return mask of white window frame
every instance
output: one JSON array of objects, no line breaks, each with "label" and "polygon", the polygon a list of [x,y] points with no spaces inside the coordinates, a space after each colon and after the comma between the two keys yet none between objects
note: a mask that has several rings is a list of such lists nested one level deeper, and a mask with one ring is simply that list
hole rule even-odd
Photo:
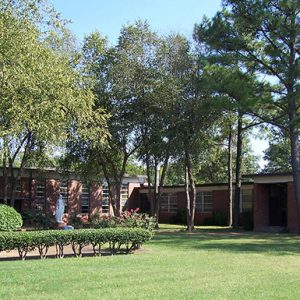
[{"label": "white window frame", "polygon": [[[161,195],[160,211],[163,212],[172,213],[176,213],[178,209],[178,198],[176,193],[165,193]],[[167,209],[162,208],[162,200],[165,200],[166,204],[164,205],[166,208]]]},{"label": "white window frame", "polygon": [[[213,195],[212,191],[198,191],[196,194],[196,212],[205,213],[209,213],[213,212]],[[211,200],[209,204],[206,200],[208,196]],[[208,203],[209,205],[210,209],[207,209]]]},{"label": "white window frame", "polygon": [[102,213],[107,214],[109,214],[110,210],[109,192],[108,186],[107,184],[103,184],[102,187],[102,194],[101,205],[101,209]]},{"label": "white window frame", "polygon": [[84,183],[83,181],[82,186],[81,198],[80,205],[81,213],[89,213],[90,209],[90,187],[88,183]]},{"label": "white window frame", "polygon": [[39,211],[40,210],[44,211],[45,207],[46,197],[46,183],[45,179],[36,180],[36,207]]}]

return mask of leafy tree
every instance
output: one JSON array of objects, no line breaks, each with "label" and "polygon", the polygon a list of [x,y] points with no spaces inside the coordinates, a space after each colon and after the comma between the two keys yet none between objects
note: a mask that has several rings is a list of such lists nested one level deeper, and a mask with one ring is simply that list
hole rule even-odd
[{"label": "leafy tree", "polygon": [[[214,49],[214,53],[223,59],[222,65],[235,64],[246,75],[252,74],[256,83],[253,96],[257,98],[256,92],[260,91],[261,98],[251,105],[247,105],[245,112],[261,120],[277,126],[288,134],[291,142],[291,152],[298,207],[300,207],[300,198],[299,194],[300,188],[299,166],[298,139],[298,121],[297,88],[299,76],[298,51],[299,44],[297,38],[299,34],[299,3],[295,1],[237,1],[223,1],[224,9],[218,13],[212,20],[205,19],[196,29],[199,38]],[[244,92],[242,86],[239,91]]]},{"label": "leafy tree", "polygon": [[264,155],[263,159],[267,161],[267,165],[265,167],[263,171],[266,172],[289,172],[291,169],[291,164],[290,143],[288,137],[280,131],[274,129],[270,131],[269,142],[269,147],[264,151]]},{"label": "leafy tree", "polygon": [[[83,134],[87,127],[95,119],[103,121],[98,131],[103,131],[104,120],[101,116],[97,117],[90,114],[93,102],[93,98],[90,92],[84,88],[80,77],[70,64],[70,57],[62,46],[64,41],[59,38],[65,37],[62,23],[52,9],[44,10],[47,6],[45,1],[9,1],[1,0],[0,5],[0,31],[1,35],[0,48],[0,71],[2,79],[0,89],[0,105],[2,112],[0,123],[0,133],[2,142],[3,164],[3,169],[5,181],[5,201],[7,201],[8,185],[8,167],[10,172],[11,182],[10,186],[11,192],[10,198],[12,207],[14,204],[16,180],[21,177],[23,169],[33,152],[43,144],[62,144],[66,136],[66,128],[75,121]],[[20,167],[17,175],[13,172],[17,156],[20,160]]]}]

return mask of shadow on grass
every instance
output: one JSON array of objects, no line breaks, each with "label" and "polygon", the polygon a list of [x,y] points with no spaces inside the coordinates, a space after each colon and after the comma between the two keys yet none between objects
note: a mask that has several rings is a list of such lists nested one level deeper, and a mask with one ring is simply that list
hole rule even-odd
[{"label": "shadow on grass", "polygon": [[201,251],[202,250],[212,250],[239,253],[263,253],[275,255],[300,255],[300,235],[290,234],[258,233],[239,231],[234,231],[228,228],[224,230],[218,228],[216,229],[197,229],[195,232],[189,233],[182,230],[165,230],[157,231],[152,242],[155,246],[162,247],[169,247],[173,249],[184,250],[192,249]]}]

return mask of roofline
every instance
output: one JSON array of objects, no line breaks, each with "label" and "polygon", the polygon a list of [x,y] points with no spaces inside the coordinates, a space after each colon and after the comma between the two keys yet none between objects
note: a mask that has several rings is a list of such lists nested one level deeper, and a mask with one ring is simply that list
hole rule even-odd
[{"label": "roofline", "polygon": [[[224,186],[228,187],[228,183],[210,183],[206,184],[196,184],[195,187],[211,187],[216,186],[221,187],[219,186]],[[172,188],[183,188],[186,186],[183,184],[179,185],[166,185],[162,186],[163,189]],[[141,187],[134,187],[137,189],[146,189],[150,188],[146,185],[142,185]],[[249,185],[253,185],[253,182],[242,182],[242,185],[245,186]],[[154,189],[154,186],[149,187],[152,189]],[[235,185],[235,183],[232,184]]]},{"label": "roofline", "polygon": [[277,177],[282,176],[293,176],[292,170],[287,172],[270,173],[262,173],[250,174],[246,174],[241,177],[245,178],[262,177],[270,177],[279,176]]},{"label": "roofline", "polygon": [[[38,172],[54,172],[60,174],[65,174],[80,175],[78,176],[83,175],[82,172],[78,171],[65,170],[61,169],[51,168],[46,168],[30,167],[26,167],[22,170],[29,172],[33,171]],[[147,178],[147,175],[134,175],[124,174],[123,178]],[[13,170],[18,170],[21,168],[19,167],[13,167]],[[4,169],[2,168],[4,167],[0,166],[0,170]]]}]

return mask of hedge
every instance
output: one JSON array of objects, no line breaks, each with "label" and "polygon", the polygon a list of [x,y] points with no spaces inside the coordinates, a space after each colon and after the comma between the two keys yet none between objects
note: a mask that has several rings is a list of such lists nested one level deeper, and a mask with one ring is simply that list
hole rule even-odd
[{"label": "hedge", "polygon": [[0,231],[13,231],[18,229],[22,227],[23,221],[21,216],[13,207],[7,206],[9,205],[0,204]]},{"label": "hedge", "polygon": [[82,257],[82,249],[88,245],[92,245],[94,254],[96,256],[101,256],[101,249],[104,244],[108,244],[108,248],[113,255],[119,252],[129,253],[138,248],[144,243],[151,239],[153,235],[151,231],[139,228],[109,228],[107,229],[90,229],[68,230],[47,230],[39,231],[17,232],[0,232],[0,252],[5,251],[18,250],[19,255],[22,260],[26,258],[27,253],[33,250],[38,250],[41,258],[46,258],[48,250],[50,246],[56,246],[56,257],[63,258],[64,256],[64,246],[71,245],[74,255],[78,257]]}]

